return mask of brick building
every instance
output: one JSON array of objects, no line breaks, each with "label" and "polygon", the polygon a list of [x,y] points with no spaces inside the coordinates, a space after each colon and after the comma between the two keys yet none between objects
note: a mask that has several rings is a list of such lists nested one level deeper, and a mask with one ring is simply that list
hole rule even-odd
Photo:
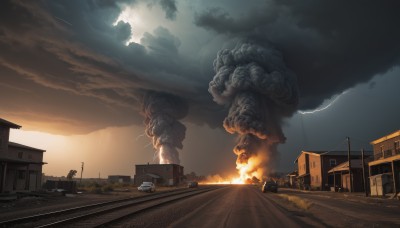
[{"label": "brick building", "polygon": [[[348,151],[302,151],[295,161],[298,166],[298,184],[301,189],[328,190],[335,185],[334,182],[341,183],[340,179],[336,179],[334,175],[328,175],[328,171],[340,164],[348,161]],[[361,159],[361,151],[350,151],[351,159]],[[365,152],[366,156],[371,156],[372,152]]]},{"label": "brick building", "polygon": [[147,181],[152,182],[159,185],[170,186],[175,186],[180,184],[183,180],[184,174],[184,167],[176,164],[146,164],[144,165],[136,165],[136,170],[134,180],[135,185],[140,185],[142,182]]},{"label": "brick building", "polygon": [[0,171],[0,193],[6,193],[28,191],[34,191],[41,188],[42,178],[42,165],[47,163],[43,163],[43,153],[46,150],[39,149],[16,143],[9,142],[10,129],[19,129],[21,126],[0,118],[0,162],[1,166]]},{"label": "brick building", "polygon": [[131,183],[131,178],[130,176],[122,175],[109,175],[108,178],[108,182],[113,183]]},{"label": "brick building", "polygon": [[373,147],[374,156],[374,160],[368,163],[369,169],[370,177],[376,176],[384,174],[390,176],[388,181],[387,186],[381,186],[386,189],[386,193],[392,192],[397,194],[400,190],[400,130],[399,130],[388,135],[382,137],[371,142],[371,144]]}]

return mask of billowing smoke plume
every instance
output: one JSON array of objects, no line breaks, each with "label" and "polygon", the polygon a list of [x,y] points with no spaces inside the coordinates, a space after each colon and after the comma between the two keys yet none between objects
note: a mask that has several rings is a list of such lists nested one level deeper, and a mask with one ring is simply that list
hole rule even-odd
[{"label": "billowing smoke plume", "polygon": [[209,85],[209,91],[213,96],[215,101],[220,104],[230,104],[229,113],[223,123],[224,128],[230,133],[239,133],[239,139],[234,151],[238,156],[237,163],[238,166],[247,164],[252,157],[258,157],[259,161],[257,165],[253,165],[250,170],[246,170],[247,173],[252,173],[263,166],[271,165],[276,155],[276,144],[285,142],[285,137],[282,131],[281,126],[282,118],[289,116],[295,111],[298,103],[298,92],[295,75],[285,66],[280,52],[271,47],[264,47],[248,43],[243,43],[238,45],[232,50],[221,50],[214,61],[214,69],[216,73]]},{"label": "billowing smoke plume", "polygon": [[184,140],[185,136],[186,127],[177,120],[184,118],[188,112],[188,107],[187,103],[178,97],[170,94],[151,91],[147,91],[142,98],[142,111],[145,116],[146,131],[147,136],[152,138],[153,145],[158,154],[156,162],[162,164],[180,164],[179,154],[177,148],[182,149],[183,147],[182,141]]}]

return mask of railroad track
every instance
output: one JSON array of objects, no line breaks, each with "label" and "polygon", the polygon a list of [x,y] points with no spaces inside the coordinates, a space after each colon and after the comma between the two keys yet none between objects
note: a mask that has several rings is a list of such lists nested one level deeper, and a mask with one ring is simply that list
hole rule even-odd
[{"label": "railroad track", "polygon": [[130,216],[136,215],[157,207],[190,197],[216,189],[217,187],[210,186],[202,188],[156,194],[138,198],[128,198],[76,207],[52,212],[39,214],[0,222],[0,227],[100,227],[109,225],[119,221]]}]

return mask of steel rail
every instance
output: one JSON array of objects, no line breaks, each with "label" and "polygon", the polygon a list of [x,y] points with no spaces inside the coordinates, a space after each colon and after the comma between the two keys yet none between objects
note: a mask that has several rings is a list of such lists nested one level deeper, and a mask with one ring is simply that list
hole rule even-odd
[{"label": "steel rail", "polygon": [[79,211],[93,209],[114,204],[121,203],[129,201],[135,201],[136,204],[144,202],[148,200],[153,200],[175,195],[180,194],[183,192],[188,192],[187,189],[181,189],[183,190],[162,192],[156,194],[138,197],[130,197],[114,200],[103,202],[86,205],[49,212],[18,218],[8,220],[4,221],[0,221],[0,227],[9,227],[11,226],[39,220],[50,217],[66,215],[67,214],[72,214]]},{"label": "steel rail", "polygon": [[143,208],[139,209],[135,209],[128,212],[122,213],[120,212],[116,215],[111,216],[111,218],[105,218],[104,215],[101,219],[105,221],[96,222],[95,220],[95,225],[90,226],[86,225],[84,227],[97,227],[106,226],[121,220],[127,217],[147,211],[154,208],[193,196],[210,191],[217,189],[209,187],[204,189],[198,189],[191,191],[186,191],[164,196],[141,201],[142,202],[136,202],[120,205],[110,208],[106,208],[98,211],[94,211],[73,217],[58,221],[36,227],[57,227],[69,225],[84,220],[90,220],[90,218],[115,212],[137,205],[141,203],[151,203],[152,201],[156,201],[155,203],[148,205]]}]

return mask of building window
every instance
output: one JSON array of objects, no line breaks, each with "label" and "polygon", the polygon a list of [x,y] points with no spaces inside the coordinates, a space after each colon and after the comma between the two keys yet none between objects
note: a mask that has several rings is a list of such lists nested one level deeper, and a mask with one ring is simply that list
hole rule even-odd
[{"label": "building window", "polygon": [[315,168],[316,167],[315,162],[314,160],[312,164],[313,168]]},{"label": "building window", "polygon": [[314,182],[314,176],[311,176],[311,181]]},{"label": "building window", "polygon": [[317,174],[316,179],[316,183],[319,183],[319,176]]},{"label": "building window", "polygon": [[32,154],[28,154],[28,159],[31,160],[32,160]]},{"label": "building window", "polygon": [[331,167],[336,166],[336,159],[331,159],[330,158],[329,163]]},{"label": "building window", "polygon": [[23,152],[18,152],[18,158],[21,159],[23,158]]},{"label": "building window", "polygon": [[380,151],[382,155],[384,152],[384,146],[382,146],[384,145],[380,146]]},{"label": "building window", "polygon": [[22,170],[18,170],[18,179],[25,179],[25,174],[26,172]]},{"label": "building window", "polygon": [[400,154],[400,141],[395,141],[394,144],[395,154]]}]

